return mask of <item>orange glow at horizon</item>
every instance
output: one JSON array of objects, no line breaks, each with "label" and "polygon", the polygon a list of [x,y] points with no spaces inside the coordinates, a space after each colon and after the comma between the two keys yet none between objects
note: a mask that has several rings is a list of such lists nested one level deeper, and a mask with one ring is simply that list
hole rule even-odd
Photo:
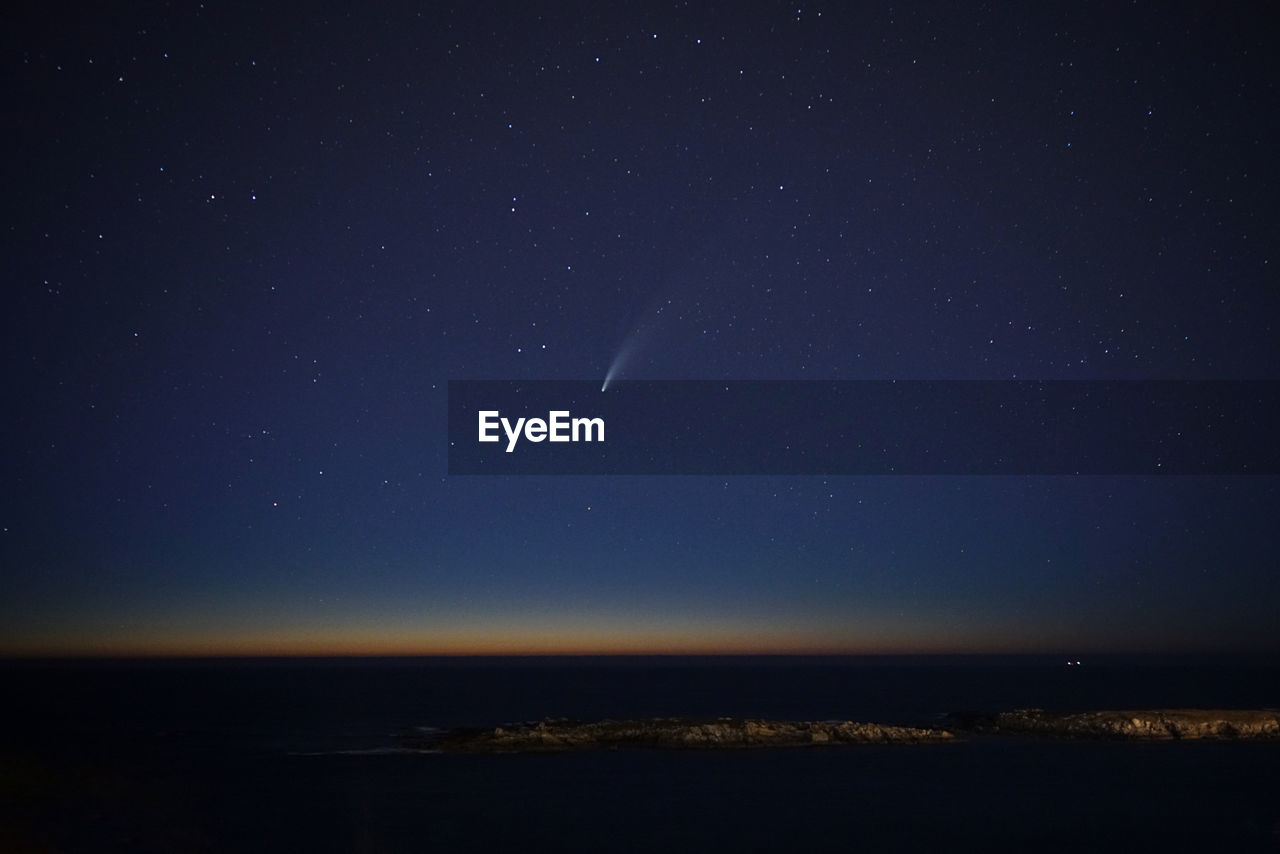
[{"label": "orange glow at horizon", "polygon": [[0,645],[0,657],[24,658],[277,657],[476,656],[775,655],[906,655],[989,654],[1056,652],[1060,644],[1049,642],[1031,647],[998,632],[957,636],[899,631],[848,633],[789,627],[749,627],[729,625],[693,628],[670,625],[642,628],[582,625],[552,628],[532,626],[494,628],[476,627],[412,631],[368,628],[328,629],[301,628],[268,630],[184,632],[155,630],[97,635],[72,632]]},{"label": "orange glow at horizon", "polygon": [[[0,658],[435,656],[756,655],[845,655],[1094,654],[1111,650],[1117,639],[1105,631],[1049,630],[1033,619],[987,614],[964,620],[937,614],[888,614],[865,608],[862,613],[765,612],[759,608],[730,613],[688,608],[683,612],[632,611],[609,607],[570,612],[508,606],[485,610],[394,613],[372,608],[322,615],[297,612],[287,607],[227,608],[214,612],[191,610],[135,615],[128,621],[35,621],[0,640]],[[1173,638],[1147,638],[1147,646],[1158,652]]]}]

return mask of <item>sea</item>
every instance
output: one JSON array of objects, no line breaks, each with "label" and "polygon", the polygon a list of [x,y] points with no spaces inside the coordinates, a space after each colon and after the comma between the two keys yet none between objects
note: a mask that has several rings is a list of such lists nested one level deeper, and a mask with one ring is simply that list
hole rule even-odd
[{"label": "sea", "polygon": [[628,749],[552,754],[457,755],[403,750],[396,735],[409,727],[489,726],[546,718],[745,717],[935,725],[958,709],[1280,708],[1280,658],[1107,657],[1073,663],[1051,657],[404,658],[0,662],[4,715],[0,736],[0,852],[577,852],[1280,851],[1280,741],[1138,743],[971,736],[954,743],[743,750]]}]

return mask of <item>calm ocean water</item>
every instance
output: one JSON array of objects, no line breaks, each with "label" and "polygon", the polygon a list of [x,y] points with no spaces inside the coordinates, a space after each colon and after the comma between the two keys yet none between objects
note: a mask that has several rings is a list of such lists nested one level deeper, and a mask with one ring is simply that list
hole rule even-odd
[{"label": "calm ocean water", "polygon": [[395,733],[407,726],[490,725],[544,717],[741,716],[928,724],[959,708],[1280,707],[1280,661],[1104,659],[1069,668],[1060,659],[892,659],[470,659],[43,663],[0,664],[7,706],[0,758],[0,851],[871,851],[1280,851],[1280,743],[1118,743],[976,738],[958,744],[723,752],[619,751],[556,755],[452,756],[397,751]]}]

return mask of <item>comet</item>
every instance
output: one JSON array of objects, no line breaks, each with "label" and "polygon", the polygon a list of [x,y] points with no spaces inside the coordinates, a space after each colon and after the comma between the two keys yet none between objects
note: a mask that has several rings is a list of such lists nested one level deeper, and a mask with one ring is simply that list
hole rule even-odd
[{"label": "comet", "polygon": [[648,337],[647,332],[649,327],[639,326],[631,332],[623,342],[607,371],[601,387],[601,392],[607,391],[610,385],[623,373],[644,339]]},{"label": "comet", "polygon": [[613,382],[622,376],[637,353],[652,335],[657,326],[665,307],[660,307],[653,313],[656,317],[651,321],[642,321],[636,325],[624,340],[606,373],[601,388],[601,392],[605,392]]},{"label": "comet", "polygon": [[635,333],[631,333],[626,339],[608,368],[601,387],[601,392],[607,391],[609,386],[620,374],[629,360],[635,349]]}]

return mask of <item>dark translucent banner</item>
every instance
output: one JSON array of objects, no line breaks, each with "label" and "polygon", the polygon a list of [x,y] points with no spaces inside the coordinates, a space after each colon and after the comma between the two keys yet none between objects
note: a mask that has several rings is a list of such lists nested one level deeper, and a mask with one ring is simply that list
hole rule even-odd
[{"label": "dark translucent banner", "polygon": [[603,391],[597,381],[450,381],[449,386],[449,474],[926,475],[1211,475],[1280,474],[1280,382],[1266,381],[653,381],[616,381]]}]

